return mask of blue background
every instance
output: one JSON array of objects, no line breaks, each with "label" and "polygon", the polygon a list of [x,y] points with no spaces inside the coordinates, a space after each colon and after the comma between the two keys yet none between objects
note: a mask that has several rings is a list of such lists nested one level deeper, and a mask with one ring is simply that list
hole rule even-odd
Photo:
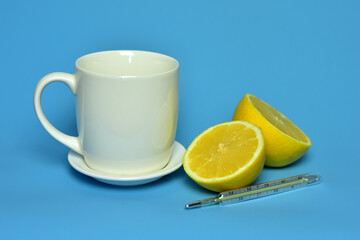
[{"label": "blue background", "polygon": [[[359,195],[358,176],[360,164],[359,149],[360,32],[360,1],[303,0],[299,1],[71,1],[13,1],[3,2],[0,11],[1,36],[0,141],[0,239],[129,239],[133,238],[208,239],[235,237],[239,239],[354,239],[359,237]],[[195,184],[182,169],[151,184],[130,188],[109,186],[82,175],[71,168],[67,161],[68,148],[57,142],[43,129],[34,112],[32,98],[36,83],[46,74],[57,71],[74,73],[74,60],[83,55],[97,50],[132,49],[159,52],[176,58],[180,63],[180,103],[177,138],[186,148],[196,136],[212,125],[231,120],[236,105],[245,93],[252,93],[275,107],[306,132],[314,144],[302,159],[288,167],[279,169],[265,168],[256,182],[261,182],[309,172],[321,172],[324,182],[314,187],[234,205],[209,207],[190,211],[183,208],[185,203],[216,195]],[[55,83],[46,88],[42,97],[44,111],[49,120],[60,130],[68,134],[76,135],[75,98],[65,84]]]}]

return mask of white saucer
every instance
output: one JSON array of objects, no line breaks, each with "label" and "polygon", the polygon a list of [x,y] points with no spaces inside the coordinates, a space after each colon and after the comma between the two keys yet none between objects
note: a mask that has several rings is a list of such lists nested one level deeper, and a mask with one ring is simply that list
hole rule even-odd
[{"label": "white saucer", "polygon": [[156,172],[146,174],[137,176],[117,176],[109,175],[94,170],[88,167],[85,162],[83,156],[78,154],[71,150],[68,155],[68,160],[70,164],[74,169],[83,174],[93,178],[97,180],[108,184],[120,186],[132,186],[145,184],[159,179],[164,176],[173,172],[180,168],[182,165],[182,161],[185,149],[180,143],[175,141],[171,157],[168,164],[162,169]]}]

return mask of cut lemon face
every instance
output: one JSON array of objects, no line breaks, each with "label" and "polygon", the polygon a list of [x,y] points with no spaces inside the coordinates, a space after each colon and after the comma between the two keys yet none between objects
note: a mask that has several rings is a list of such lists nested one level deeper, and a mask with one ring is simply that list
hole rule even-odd
[{"label": "cut lemon face", "polygon": [[183,159],[183,164],[185,172],[197,183],[207,189],[217,192],[239,188],[251,184],[258,176],[263,168],[265,159],[264,140],[260,128],[250,123],[242,121],[234,121],[216,125],[206,130],[197,137],[193,141],[188,148]]},{"label": "cut lemon face", "polygon": [[266,158],[265,165],[272,167],[280,167],[288,165],[294,162],[302,156],[311,146],[311,142],[305,133],[286,117],[274,108],[258,98],[250,94],[246,94],[239,103],[234,113],[233,120],[240,120],[247,121],[261,128],[264,136],[266,151]]}]

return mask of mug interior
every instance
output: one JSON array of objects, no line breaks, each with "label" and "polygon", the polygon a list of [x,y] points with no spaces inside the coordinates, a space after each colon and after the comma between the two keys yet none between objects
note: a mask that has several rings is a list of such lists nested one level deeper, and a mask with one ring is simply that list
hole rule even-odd
[{"label": "mug interior", "polygon": [[98,52],[86,55],[80,58],[76,62],[76,67],[84,71],[89,71],[93,73],[121,76],[141,76],[154,75],[172,71],[178,68],[178,62],[174,59],[165,55],[151,52],[141,51],[131,51],[121,50],[119,51],[110,51]]}]

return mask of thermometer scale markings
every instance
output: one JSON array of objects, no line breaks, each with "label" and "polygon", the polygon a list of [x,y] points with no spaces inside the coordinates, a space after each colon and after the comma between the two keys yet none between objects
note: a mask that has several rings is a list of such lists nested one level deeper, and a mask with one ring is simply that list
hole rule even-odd
[{"label": "thermometer scale markings", "polygon": [[[272,193],[277,192],[281,189],[278,188],[284,188],[288,186],[291,186],[291,188],[294,188],[294,185],[301,184],[309,180],[307,180],[307,179],[302,176],[298,176],[298,177],[287,179],[270,182],[257,185],[245,188],[239,189],[237,192],[236,190],[232,191],[225,192],[221,194],[220,198],[224,203],[224,201],[228,201],[235,202],[233,201],[237,199],[239,200],[246,200],[253,197],[250,196],[256,194],[256,198],[257,197],[265,196]],[[262,194],[262,193],[270,192],[267,194]],[[248,198],[244,198],[248,196]]]},{"label": "thermometer scale markings", "polygon": [[238,200],[246,200],[251,199],[254,197],[260,197],[275,193],[281,190],[286,190],[286,187],[294,188],[296,184],[301,184],[307,181],[307,179],[302,179],[304,180],[300,180],[283,184],[276,185],[269,187],[257,188],[259,189],[248,191],[250,192],[245,192],[233,195],[230,197],[220,197],[223,202],[226,201],[234,202]]},{"label": "thermometer scale markings", "polygon": [[202,200],[187,204],[184,208],[189,209],[212,205],[219,204],[219,203],[224,204],[234,203],[258,198],[279,193],[319,183],[321,178],[320,174],[304,174],[287,178],[286,178],[251,186],[238,189],[220,193],[217,197]]}]

